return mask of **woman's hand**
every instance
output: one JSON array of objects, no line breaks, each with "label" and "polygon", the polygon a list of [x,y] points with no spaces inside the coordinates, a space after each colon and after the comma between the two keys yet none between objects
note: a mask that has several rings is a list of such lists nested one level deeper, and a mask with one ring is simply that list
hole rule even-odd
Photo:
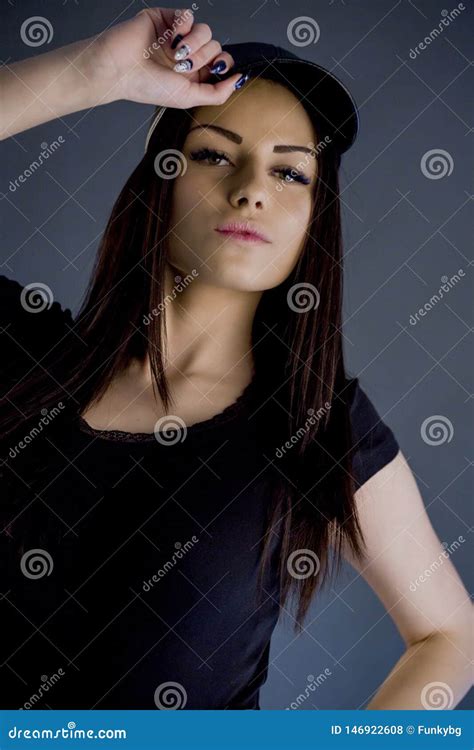
[{"label": "woman's hand", "polygon": [[[99,34],[39,55],[35,55],[10,65],[6,64],[0,69],[0,140],[43,123],[84,109],[88,109],[120,99],[179,108],[224,103],[233,92],[235,83],[242,77],[238,71],[227,79],[213,84],[206,82],[210,74],[210,67],[214,61],[225,60],[227,70],[235,65],[231,55],[222,52],[221,45],[212,38],[212,32],[207,24],[195,23],[192,10],[176,11],[172,9],[150,8],[141,11],[131,19],[116,25]],[[192,50],[183,61],[192,61],[192,68],[187,72],[179,72],[173,69],[176,64],[175,53],[185,42]],[[184,38],[172,48],[172,41],[181,34]]]},{"label": "woman's hand", "polygon": [[[221,44],[212,38],[212,31],[207,24],[195,23],[192,9],[148,8],[139,12],[131,19],[116,25],[95,37],[89,47],[87,74],[100,94],[100,99],[103,103],[121,99],[182,109],[200,105],[224,103],[235,89],[235,83],[242,77],[238,72],[226,80],[214,84],[206,83],[213,63],[222,60],[226,63],[225,71],[233,67],[234,61],[231,55],[222,51]],[[175,67],[180,61],[175,58],[175,52],[185,44],[190,48],[190,52],[182,61],[193,64],[189,71],[177,72]],[[182,38],[172,47],[173,42],[179,34]]]}]

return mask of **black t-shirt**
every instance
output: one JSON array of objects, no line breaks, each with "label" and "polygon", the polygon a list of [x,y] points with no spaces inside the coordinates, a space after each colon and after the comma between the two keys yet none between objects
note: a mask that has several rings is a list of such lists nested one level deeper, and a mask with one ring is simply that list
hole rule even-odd
[{"label": "black t-shirt", "polygon": [[[261,456],[254,418],[258,395],[254,380],[234,403],[208,420],[187,427],[185,433],[134,434],[94,430],[78,415],[51,421],[47,431],[20,445],[4,447],[0,475],[4,508],[15,496],[16,523],[28,527],[30,544],[21,559],[13,554],[8,529],[0,533],[2,622],[0,684],[0,708],[199,709],[259,709],[259,691],[266,678],[271,637],[279,615],[277,578],[279,537],[276,533],[262,599],[257,598],[257,573],[268,516],[268,462]],[[20,284],[0,275],[0,341],[2,397],[7,398],[10,385],[23,376],[75,325],[71,312],[56,302],[40,312],[32,312]],[[352,424],[357,447],[352,467],[358,487],[396,456],[398,444],[390,428],[382,420],[355,377],[350,383]]]}]

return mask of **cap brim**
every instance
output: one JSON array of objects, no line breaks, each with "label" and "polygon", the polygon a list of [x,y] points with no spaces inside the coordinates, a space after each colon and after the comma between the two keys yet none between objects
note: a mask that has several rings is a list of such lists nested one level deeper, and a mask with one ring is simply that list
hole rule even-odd
[{"label": "cap brim", "polygon": [[268,62],[260,61],[238,64],[222,75],[212,73],[208,82],[224,80],[238,72],[249,73],[251,77],[263,76],[278,80],[292,90],[295,95],[319,124],[330,134],[341,154],[350,148],[355,141],[359,127],[359,116],[356,104],[352,96],[345,86],[331,73],[315,63],[287,58],[279,58],[276,66],[270,59]]}]

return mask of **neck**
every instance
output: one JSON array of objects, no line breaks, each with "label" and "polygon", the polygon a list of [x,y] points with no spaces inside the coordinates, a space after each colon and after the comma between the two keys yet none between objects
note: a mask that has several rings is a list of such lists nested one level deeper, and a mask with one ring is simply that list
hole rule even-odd
[{"label": "neck", "polygon": [[[165,296],[167,300],[164,313],[166,317],[166,340],[163,355],[166,374],[171,380],[195,376],[224,383],[249,383],[254,371],[254,361],[252,349],[252,328],[255,312],[263,292],[259,291],[253,292],[229,289],[203,283],[199,277],[193,278],[190,274],[187,280],[176,281],[177,271],[167,264],[165,278]],[[147,356],[146,367],[147,376],[151,379],[151,373]]]}]

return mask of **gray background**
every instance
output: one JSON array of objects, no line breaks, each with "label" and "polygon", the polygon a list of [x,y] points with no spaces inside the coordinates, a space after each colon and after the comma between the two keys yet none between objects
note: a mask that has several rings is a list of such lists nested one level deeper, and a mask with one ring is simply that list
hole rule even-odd
[{"label": "gray background", "polygon": [[[433,524],[441,540],[450,544],[461,534],[467,541],[451,557],[469,589],[471,582],[472,417],[472,355],[469,348],[472,288],[467,236],[472,167],[468,67],[472,20],[467,9],[414,61],[408,54],[440,22],[442,10],[456,7],[436,1],[323,2],[252,0],[233,3],[201,0],[195,19],[211,24],[214,37],[223,43],[262,40],[282,45],[333,70],[352,91],[360,108],[361,130],[357,145],[344,157],[341,175],[345,245],[345,344],[350,371],[358,376],[385,421],[391,426],[416,477]],[[64,117],[30,130],[2,143],[1,209],[4,229],[0,272],[25,284],[34,281],[46,282],[63,305],[77,312],[100,237],[119,190],[140,158],[152,106],[121,102]],[[300,709],[363,708],[401,654],[404,646],[389,615],[366,583],[347,565],[336,584],[313,604],[305,631],[297,640],[286,623],[277,628],[272,643],[268,681],[262,691],[262,709],[282,709],[306,688],[308,674],[332,673]],[[7,64],[94,34],[137,13],[145,4],[120,0],[52,0],[48,2],[3,0],[3,58]],[[45,15],[55,28],[51,44],[34,49],[20,41],[20,24],[32,15]],[[453,422],[453,440],[437,446],[426,445],[419,433],[424,418],[441,414]],[[287,25],[298,16],[311,16],[321,28],[319,41],[297,49],[287,39]],[[445,149],[455,164],[451,175],[429,180],[419,168],[422,156],[430,149]],[[50,143],[62,135],[66,143],[13,194],[8,186],[40,152],[42,142]],[[450,277],[460,269],[467,275],[414,327],[408,319],[439,290],[442,275]],[[472,690],[458,708],[472,707]]]}]

